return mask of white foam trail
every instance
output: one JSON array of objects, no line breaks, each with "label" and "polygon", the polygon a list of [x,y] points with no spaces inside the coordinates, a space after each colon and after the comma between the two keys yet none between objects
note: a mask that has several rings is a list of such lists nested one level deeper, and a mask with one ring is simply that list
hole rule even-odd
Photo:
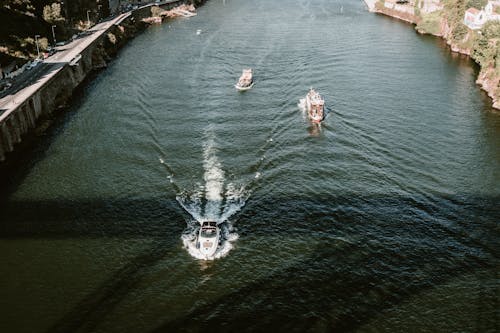
[{"label": "white foam trail", "polygon": [[196,189],[190,194],[186,192],[179,193],[176,198],[179,203],[184,209],[186,211],[196,220],[200,222],[206,220],[203,215],[202,210],[202,200],[204,192],[204,188],[202,185],[198,185]]},{"label": "white foam trail", "polygon": [[[225,174],[222,165],[218,159],[215,139],[212,133],[208,133],[208,137],[203,147],[204,185],[199,185],[195,190],[190,193],[183,191],[177,195],[177,200],[180,204],[194,219],[188,222],[188,226],[181,237],[183,243],[189,254],[195,258],[206,260],[211,260],[223,257],[233,248],[233,243],[238,239],[238,235],[234,230],[232,223],[229,219],[243,207],[250,194],[243,185],[236,185],[232,183],[225,184]],[[208,258],[204,257],[196,247],[196,243],[200,225],[204,221],[216,221],[221,231],[220,244],[213,257]]]},{"label": "white foam trail", "polygon": [[246,191],[244,186],[238,187],[229,182],[226,189],[226,200],[220,220],[223,222],[229,219],[233,215],[239,211],[245,204],[249,194],[248,191]]},{"label": "white foam trail", "polygon": [[205,187],[207,200],[218,201],[222,201],[222,193],[224,181],[224,172],[221,168],[221,165],[217,158],[216,153],[216,149],[214,146],[214,140],[212,139],[206,143],[204,153],[204,168],[205,170],[204,179],[206,183]]},{"label": "white foam trail", "polygon": [[298,104],[297,105],[302,112],[305,112],[306,110],[306,99],[300,99]]},{"label": "white foam trail", "polygon": [[204,158],[204,163],[203,163],[205,171],[204,175],[205,185],[205,192],[207,203],[206,202],[205,213],[209,219],[217,221],[217,218],[220,214],[221,205],[223,198],[222,194],[224,185],[224,172],[216,154],[215,141],[213,137],[209,137],[209,138],[204,146],[204,150],[203,154]]}]

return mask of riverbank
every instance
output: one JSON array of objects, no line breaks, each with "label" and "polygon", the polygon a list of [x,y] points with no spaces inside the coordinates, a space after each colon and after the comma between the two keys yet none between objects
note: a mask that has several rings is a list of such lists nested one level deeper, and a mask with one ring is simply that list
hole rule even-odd
[{"label": "riverbank", "polygon": [[[153,5],[147,5],[129,12],[121,14],[110,20],[101,23],[88,30],[87,34],[75,40],[61,48],[58,53],[46,60],[30,72],[25,82],[19,82],[19,87],[14,87],[0,99],[0,162],[5,161],[10,153],[28,136],[41,132],[48,127],[58,110],[64,110],[79,87],[92,73],[106,67],[108,63],[126,43],[148,25],[141,20],[152,16]],[[199,6],[205,1],[199,1],[177,0],[153,4],[168,10],[180,4],[191,3]]]},{"label": "riverbank", "polygon": [[469,56],[481,67],[476,82],[488,95],[491,99],[493,108],[500,109],[500,72],[497,64],[498,44],[498,36],[494,35],[499,31],[496,31],[490,36],[480,31],[475,31],[467,28],[462,22],[464,8],[455,5],[453,0],[445,1],[430,0],[418,2],[399,4],[393,1],[364,0],[370,12],[374,12],[402,20],[415,25],[417,32],[423,34],[428,34],[443,38],[450,47],[451,51]]}]

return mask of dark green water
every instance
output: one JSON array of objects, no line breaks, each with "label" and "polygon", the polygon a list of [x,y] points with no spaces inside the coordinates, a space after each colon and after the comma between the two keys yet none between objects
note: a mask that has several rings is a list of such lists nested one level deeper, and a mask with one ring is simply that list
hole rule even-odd
[{"label": "dark green water", "polygon": [[[410,25],[366,12],[363,1],[291,0],[275,1],[211,0],[194,17],[150,28],[128,44],[115,61],[85,88],[75,104],[14,171],[2,175],[10,186],[2,188],[0,243],[0,332],[109,332],[250,331],[371,332],[386,331],[495,332],[499,327],[498,245],[500,208],[500,114],[492,112],[489,100],[474,83],[478,69],[466,58],[452,55],[439,39],[416,34]],[[223,222],[224,241],[214,261],[198,260],[190,243],[199,220],[209,218]],[[330,112],[320,128],[307,121],[296,105],[312,85],[325,97]],[[252,90],[239,94],[233,86],[245,66],[254,68],[256,83]]]}]

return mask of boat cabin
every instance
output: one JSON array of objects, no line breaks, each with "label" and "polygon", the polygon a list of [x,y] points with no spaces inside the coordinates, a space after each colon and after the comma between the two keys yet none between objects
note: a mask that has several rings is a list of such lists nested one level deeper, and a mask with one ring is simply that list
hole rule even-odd
[{"label": "boat cabin", "polygon": [[217,227],[216,222],[203,222],[201,229],[201,236],[207,238],[211,238],[216,237],[217,233]]}]

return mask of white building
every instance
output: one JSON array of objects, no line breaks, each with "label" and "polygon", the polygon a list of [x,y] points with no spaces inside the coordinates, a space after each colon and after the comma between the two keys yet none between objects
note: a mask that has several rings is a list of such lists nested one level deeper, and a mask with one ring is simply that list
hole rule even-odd
[{"label": "white building", "polygon": [[500,20],[500,1],[489,1],[485,7],[484,10],[487,15],[488,19],[488,21],[491,20]]},{"label": "white building", "polygon": [[480,29],[486,22],[495,20],[500,21],[500,1],[489,1],[484,9],[479,10],[475,8],[470,8],[466,10],[464,17],[464,24],[473,30]]}]

